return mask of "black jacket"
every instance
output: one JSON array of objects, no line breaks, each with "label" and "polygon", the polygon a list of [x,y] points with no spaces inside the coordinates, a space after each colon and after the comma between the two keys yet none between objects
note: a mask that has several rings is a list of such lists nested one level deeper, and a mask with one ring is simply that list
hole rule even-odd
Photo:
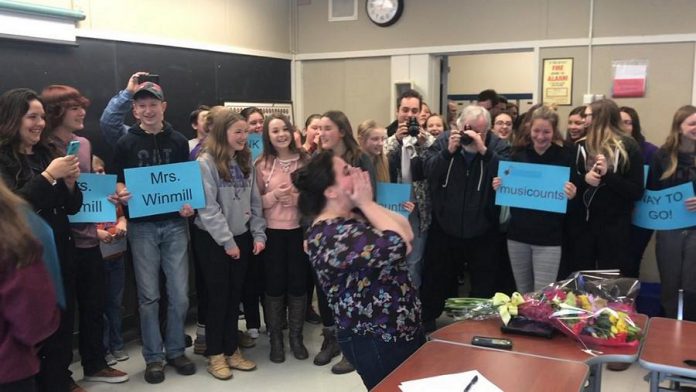
[{"label": "black jacket", "polygon": [[54,232],[56,246],[61,264],[66,268],[73,263],[68,259],[72,251],[73,243],[68,216],[79,212],[83,201],[83,196],[78,186],[73,191],[69,191],[63,180],[58,180],[55,186],[50,183],[41,174],[48,166],[54,158],[47,148],[37,145],[34,149],[34,155],[19,155],[19,160],[16,159],[10,146],[4,146],[0,151],[0,175],[7,186],[31,205],[34,211],[46,221]]},{"label": "black jacket", "polygon": [[[508,231],[508,239],[529,244],[543,246],[560,246],[562,242],[562,234],[565,215],[560,213],[511,207],[510,212],[511,216]],[[509,160],[518,162],[570,167],[570,181],[577,186],[580,179],[574,166],[574,148],[552,144],[543,155],[539,155],[532,146],[513,152]]]},{"label": "black jacket", "polygon": [[[187,162],[189,154],[188,141],[184,136],[172,128],[170,124],[165,122],[164,130],[156,134],[148,134],[137,125],[130,128],[127,134],[121,137],[116,144],[114,156],[114,171],[117,176],[117,182],[125,183],[124,169]],[[135,222],[142,221],[160,221],[180,217],[177,212],[168,213],[131,219]]]},{"label": "black jacket", "polygon": [[451,131],[446,131],[440,135],[426,153],[425,166],[425,173],[429,181],[432,199],[433,213],[441,227],[447,234],[461,238],[472,238],[482,235],[491,229],[498,228],[500,209],[494,203],[495,196],[492,187],[492,180],[497,174],[499,160],[504,159],[508,156],[510,147],[506,141],[500,139],[491,132],[487,132],[485,143],[487,150],[485,155],[471,153],[469,161],[461,149],[454,154],[450,154],[447,147]]},{"label": "black jacket", "polygon": [[643,181],[644,174],[643,159],[638,145],[632,138],[622,136],[621,141],[625,147],[628,157],[628,168],[624,169],[623,161],[619,160],[617,171],[609,170],[602,178],[599,186],[595,189],[585,182],[584,177],[587,172],[585,142],[581,141],[578,145],[575,161],[578,175],[583,180],[579,181],[578,194],[585,206],[586,212],[586,220],[600,224],[605,221],[610,221],[616,219],[626,219],[630,220],[634,202],[641,198],[644,190]]}]

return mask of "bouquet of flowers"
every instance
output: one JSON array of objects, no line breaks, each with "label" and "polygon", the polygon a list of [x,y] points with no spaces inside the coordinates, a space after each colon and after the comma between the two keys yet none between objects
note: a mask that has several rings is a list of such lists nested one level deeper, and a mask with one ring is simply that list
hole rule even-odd
[{"label": "bouquet of flowers", "polygon": [[634,302],[639,290],[639,282],[635,279],[619,277],[617,271],[585,271],[575,273],[565,280],[553,283],[538,292],[524,294],[514,293],[510,296],[498,292],[492,299],[476,298],[448,298],[445,307],[447,314],[457,320],[468,319],[477,320],[500,317],[506,326],[512,317],[521,317],[549,324],[564,333],[580,340],[585,344],[609,346],[628,346],[637,345],[641,337],[641,331],[630,316],[635,314]]},{"label": "bouquet of flowers", "polygon": [[[520,316],[525,318],[550,324],[567,335],[580,339],[585,344],[612,346],[626,346],[637,345],[641,336],[641,329],[631,320],[631,315],[635,313],[633,303],[639,285],[635,279],[619,278],[605,278],[594,280],[581,273],[577,273],[567,280],[554,283],[537,292],[522,295],[515,293],[510,297],[499,292],[492,298],[492,304],[497,307],[502,320],[506,325],[511,317]],[[593,283],[588,285],[588,281]]]}]

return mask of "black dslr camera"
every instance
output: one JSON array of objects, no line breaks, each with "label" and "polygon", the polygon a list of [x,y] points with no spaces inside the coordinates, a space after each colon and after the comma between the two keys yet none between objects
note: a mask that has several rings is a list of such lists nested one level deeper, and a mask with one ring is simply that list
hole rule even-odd
[{"label": "black dslr camera", "polygon": [[416,117],[411,117],[409,118],[408,127],[408,134],[411,136],[418,137],[420,130],[420,126]]},{"label": "black dslr camera", "polygon": [[[474,142],[473,138],[466,134],[462,132],[461,135],[460,144],[461,146],[465,146],[469,145]],[[467,130],[472,130],[471,126],[469,124],[465,124],[464,128],[465,132]]]}]

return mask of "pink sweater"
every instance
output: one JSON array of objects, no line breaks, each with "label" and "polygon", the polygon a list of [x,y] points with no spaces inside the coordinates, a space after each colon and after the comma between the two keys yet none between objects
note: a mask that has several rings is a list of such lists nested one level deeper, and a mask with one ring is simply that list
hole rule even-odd
[{"label": "pink sweater", "polygon": [[[262,199],[263,215],[267,222],[267,228],[288,230],[295,229],[299,227],[300,214],[297,205],[298,193],[296,189],[292,186],[292,200],[290,204],[286,206],[282,205],[276,198],[272,191],[279,189],[283,184],[292,184],[290,174],[302,165],[299,159],[286,165],[281,165],[279,161],[274,164],[275,158],[269,156],[269,160],[259,160],[256,164],[256,168],[257,182]],[[288,166],[285,170],[283,166]]]}]

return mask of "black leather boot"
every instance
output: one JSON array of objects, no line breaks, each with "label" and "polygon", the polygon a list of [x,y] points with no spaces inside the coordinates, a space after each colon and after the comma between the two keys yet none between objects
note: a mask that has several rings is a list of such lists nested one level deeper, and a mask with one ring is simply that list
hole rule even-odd
[{"label": "black leather boot", "polygon": [[336,339],[336,332],[335,327],[324,327],[322,333],[323,337],[323,341],[320,352],[316,355],[313,361],[315,365],[322,366],[328,364],[331,360],[333,358],[339,355],[341,351]]},{"label": "black leather boot", "polygon": [[270,336],[270,344],[271,348],[269,357],[272,362],[277,363],[281,363],[285,361],[285,357],[282,328],[282,320],[284,315],[285,301],[285,296],[274,297],[266,295],[265,298],[265,305],[267,317],[266,323]]},{"label": "black leather boot", "polygon": [[303,343],[303,338],[302,334],[305,316],[306,314],[306,295],[300,296],[288,296],[288,311],[289,339],[290,347],[296,359],[308,359],[308,352]]}]

